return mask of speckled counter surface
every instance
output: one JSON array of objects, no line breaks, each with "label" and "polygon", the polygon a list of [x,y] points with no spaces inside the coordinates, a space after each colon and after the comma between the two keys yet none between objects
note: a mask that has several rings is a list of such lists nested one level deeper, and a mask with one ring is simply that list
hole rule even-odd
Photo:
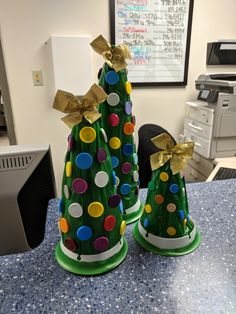
[{"label": "speckled counter surface", "polygon": [[[45,238],[42,244],[33,251],[21,254],[0,257],[0,313],[108,313],[202,313],[236,313],[236,184],[236,180],[229,180],[204,183],[187,184],[187,189],[192,216],[202,234],[202,243],[196,251],[189,255],[174,258],[158,256],[145,251],[136,244],[132,236],[132,225],[128,225],[126,235],[129,246],[129,251],[125,260],[119,267],[104,275],[95,277],[82,277],[71,274],[62,269],[56,262],[54,258],[54,249],[59,237],[57,226],[57,218],[56,199],[50,203]],[[142,198],[145,199],[145,191],[142,191]]]}]

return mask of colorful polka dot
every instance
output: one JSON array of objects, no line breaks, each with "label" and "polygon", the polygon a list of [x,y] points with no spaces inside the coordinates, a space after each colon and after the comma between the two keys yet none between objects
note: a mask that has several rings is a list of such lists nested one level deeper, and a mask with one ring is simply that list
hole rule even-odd
[{"label": "colorful polka dot", "polygon": [[108,118],[108,122],[110,126],[114,127],[119,125],[120,119],[118,115],[114,113],[113,113],[109,115]]},{"label": "colorful polka dot", "polygon": [[125,87],[127,94],[131,94],[132,90],[132,87],[130,82],[128,81],[126,81],[125,86]]},{"label": "colorful polka dot", "polygon": [[133,123],[129,122],[126,122],[123,127],[123,131],[125,135],[132,135],[134,131],[134,127]]},{"label": "colorful polka dot", "polygon": [[182,210],[181,209],[178,213],[181,220],[185,219],[184,218],[184,211]]},{"label": "colorful polka dot", "polygon": [[124,212],[124,208],[122,200],[120,200],[119,207],[119,209],[122,215]]},{"label": "colorful polka dot", "polygon": [[146,204],[145,207],[146,214],[147,213],[151,213],[152,212],[152,208],[150,204]]},{"label": "colorful polka dot", "polygon": [[119,159],[117,157],[113,156],[111,156],[112,167],[115,168],[119,165]]},{"label": "colorful polka dot", "polygon": [[133,149],[134,151],[133,145],[128,143],[129,144],[125,144],[123,148],[123,153],[125,156],[129,156],[133,154]]},{"label": "colorful polka dot", "polygon": [[100,163],[105,162],[107,158],[107,154],[105,149],[103,148],[99,148],[97,152],[97,159]]},{"label": "colorful polka dot", "polygon": [[120,181],[119,176],[118,178],[116,175],[115,186],[118,187],[120,183]]},{"label": "colorful polka dot", "polygon": [[97,186],[101,188],[105,187],[108,184],[109,178],[108,174],[104,171],[101,171],[97,172],[95,176],[94,181],[96,185]]},{"label": "colorful polka dot", "polygon": [[120,191],[122,195],[126,195],[130,193],[131,189],[131,188],[130,184],[124,183],[126,184],[121,185],[120,190]]},{"label": "colorful polka dot", "polygon": [[146,228],[149,224],[149,222],[148,218],[145,218],[143,222],[143,226]]},{"label": "colorful polka dot", "polygon": [[171,184],[170,188],[170,192],[174,194],[178,192],[179,190],[179,188],[177,184]]},{"label": "colorful polka dot", "polygon": [[75,179],[72,183],[72,187],[75,193],[80,194],[82,194],[86,192],[88,188],[88,184],[85,180],[81,178],[79,178]]},{"label": "colorful polka dot", "polygon": [[169,175],[165,172],[161,172],[159,177],[161,181],[165,181],[163,182],[168,181],[169,177]]},{"label": "colorful polka dot", "polygon": [[90,154],[85,152],[86,153],[82,153],[78,154],[75,160],[76,166],[80,169],[88,169],[92,166],[93,162],[93,158]]},{"label": "colorful polka dot", "polygon": [[134,153],[133,156],[133,160],[135,165],[139,164],[138,163],[138,157],[137,153]]},{"label": "colorful polka dot", "polygon": [[117,137],[114,137],[110,138],[109,142],[109,146],[113,149],[119,149],[121,145],[121,142],[119,138]]},{"label": "colorful polka dot", "polygon": [[71,177],[72,173],[72,165],[71,161],[67,161],[66,164],[66,175],[67,177]]},{"label": "colorful polka dot", "polygon": [[69,224],[67,220],[65,220],[67,219],[63,217],[59,219],[59,227],[61,231],[61,232],[66,233],[69,231]]},{"label": "colorful polka dot", "polygon": [[174,236],[176,233],[176,229],[173,227],[168,227],[167,230],[167,234],[171,236]]},{"label": "colorful polka dot", "polygon": [[127,101],[125,104],[125,113],[129,115],[130,114],[132,113],[132,102],[131,101]]},{"label": "colorful polka dot", "polygon": [[63,209],[63,203],[62,199],[59,199],[58,203],[57,207],[58,205],[58,209],[59,213],[62,213]]},{"label": "colorful polka dot", "polygon": [[74,143],[72,135],[70,134],[68,137],[68,151],[72,151],[74,146]]},{"label": "colorful polka dot", "polygon": [[108,84],[113,85],[117,84],[119,80],[119,78],[118,74],[114,71],[108,71],[105,76],[105,80]]},{"label": "colorful polka dot", "polygon": [[78,228],[76,234],[79,240],[83,240],[81,241],[87,240],[91,238],[93,233],[91,228],[88,226],[82,226]]},{"label": "colorful polka dot", "polygon": [[112,215],[110,215],[106,217],[104,221],[104,228],[106,231],[110,231],[113,230],[116,224],[116,217]]},{"label": "colorful polka dot", "polygon": [[83,213],[83,211],[82,206],[78,203],[73,203],[69,206],[68,211],[68,212],[72,217],[77,218],[81,217]]},{"label": "colorful polka dot", "polygon": [[70,197],[70,191],[67,185],[65,184],[63,188],[64,194],[66,199],[69,199]]},{"label": "colorful polka dot", "polygon": [[172,212],[174,212],[176,209],[176,205],[173,203],[169,203],[167,206],[167,211]]},{"label": "colorful polka dot", "polygon": [[139,174],[137,170],[136,169],[133,173],[133,180],[134,182],[138,182],[139,178]]},{"label": "colorful polka dot", "polygon": [[101,237],[97,238],[94,242],[94,247],[97,251],[102,252],[107,250],[109,246],[109,239],[106,237]]},{"label": "colorful polka dot", "polygon": [[159,194],[157,194],[154,198],[156,202],[156,203],[160,205],[164,203],[164,199],[163,195]]},{"label": "colorful polka dot", "polygon": [[109,206],[112,208],[114,208],[118,206],[121,200],[121,198],[119,194],[113,194],[113,195],[109,197],[108,202]]},{"label": "colorful polka dot", "polygon": [[124,220],[121,222],[120,229],[120,235],[124,235],[126,228],[126,223]]},{"label": "colorful polka dot", "polygon": [[117,106],[119,104],[120,100],[120,98],[118,94],[116,93],[110,93],[107,98],[107,103],[111,106]]},{"label": "colorful polka dot", "polygon": [[96,131],[91,127],[85,126],[87,127],[84,127],[80,130],[79,135],[80,139],[85,143],[92,143],[96,138]]},{"label": "colorful polka dot", "polygon": [[131,164],[128,162],[124,162],[126,163],[123,163],[121,167],[121,171],[123,174],[127,174],[130,173],[130,172],[132,168]]},{"label": "colorful polka dot", "polygon": [[67,248],[68,249],[73,252],[75,252],[77,248],[77,245],[73,238],[68,237],[67,240],[66,238],[64,243]]},{"label": "colorful polka dot", "polygon": [[96,218],[100,217],[103,213],[104,212],[104,208],[102,204],[103,203],[97,202],[92,202],[88,207],[88,212],[90,216]]}]

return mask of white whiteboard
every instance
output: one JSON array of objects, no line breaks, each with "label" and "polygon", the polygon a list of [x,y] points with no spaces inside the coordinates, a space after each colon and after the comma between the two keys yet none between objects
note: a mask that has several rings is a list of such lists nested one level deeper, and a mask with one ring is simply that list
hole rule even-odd
[{"label": "white whiteboard", "polygon": [[92,84],[91,52],[90,41],[91,43],[91,36],[51,36],[49,42],[51,49],[55,90],[60,89],[72,93],[76,95],[84,95],[88,90]]},{"label": "white whiteboard", "polygon": [[111,18],[111,25],[112,43],[116,44],[127,44],[131,51],[133,60],[128,63],[128,74],[129,80],[137,85],[187,85],[187,76],[192,14],[193,8],[193,0],[110,0],[111,8],[111,15],[114,19]]}]

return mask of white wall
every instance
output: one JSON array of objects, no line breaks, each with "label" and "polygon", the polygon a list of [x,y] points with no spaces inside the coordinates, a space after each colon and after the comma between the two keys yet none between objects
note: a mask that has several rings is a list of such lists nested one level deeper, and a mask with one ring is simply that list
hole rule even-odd
[{"label": "white wall", "polygon": [[[51,142],[56,176],[60,188],[61,175],[63,170],[63,160],[66,147],[66,140],[69,130],[60,120],[61,114],[51,108],[53,100],[51,66],[46,42],[51,34],[62,35],[91,35],[93,39],[100,34],[109,39],[109,0],[49,0],[7,0],[0,0],[0,17],[1,37],[10,92],[17,140],[18,144]],[[224,67],[205,67],[206,43],[223,38],[236,39],[236,21],[235,17],[236,7],[236,0],[195,0],[193,19],[188,81],[187,87],[165,88],[156,87],[144,88],[134,88],[132,96],[137,123],[137,130],[140,125],[147,123],[155,123],[164,127],[176,137],[182,129],[184,113],[185,100],[196,99],[194,81],[200,73],[213,72],[236,71],[236,66]],[[32,70],[43,70],[44,86],[36,87],[32,85]],[[92,59],[93,80],[97,81],[96,75],[103,62],[97,54],[93,52]]]}]

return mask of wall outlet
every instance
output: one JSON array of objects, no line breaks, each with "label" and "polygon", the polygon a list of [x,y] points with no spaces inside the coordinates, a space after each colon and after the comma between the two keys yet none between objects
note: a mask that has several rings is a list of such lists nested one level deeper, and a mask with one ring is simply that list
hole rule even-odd
[{"label": "wall outlet", "polygon": [[42,71],[40,70],[38,71],[32,71],[33,79],[33,85],[36,86],[42,86],[43,84]]}]

